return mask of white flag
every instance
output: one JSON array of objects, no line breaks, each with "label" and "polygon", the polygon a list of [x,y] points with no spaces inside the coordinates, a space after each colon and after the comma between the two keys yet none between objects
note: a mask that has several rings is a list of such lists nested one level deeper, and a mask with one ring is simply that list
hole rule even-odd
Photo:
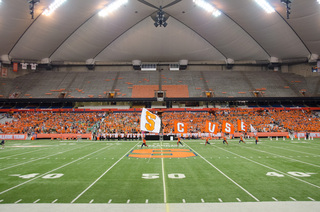
[{"label": "white flag", "polygon": [[160,132],[161,123],[161,119],[156,115],[148,111],[147,109],[143,108],[141,115],[140,124],[140,130],[143,131],[158,133]]},{"label": "white flag", "polygon": [[254,127],[250,124],[250,128],[251,132],[257,133],[255,132],[257,132]]}]

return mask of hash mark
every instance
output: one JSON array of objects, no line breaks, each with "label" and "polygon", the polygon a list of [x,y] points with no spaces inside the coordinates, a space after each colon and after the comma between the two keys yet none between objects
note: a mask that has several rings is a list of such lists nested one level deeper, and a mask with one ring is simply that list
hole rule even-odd
[{"label": "hash mark", "polygon": [[93,199],[88,203],[90,204],[95,200]]},{"label": "hash mark", "polygon": [[182,202],[185,203],[186,203],[185,199],[182,199]]},{"label": "hash mark", "polygon": [[110,204],[112,201],[112,199],[109,199],[108,203]]},{"label": "hash mark", "polygon": [[38,199],[32,203],[36,203],[41,200],[39,199]]},{"label": "hash mark", "polygon": [[218,198],[219,202],[223,202],[222,199],[219,198],[219,200]]},{"label": "hash mark", "polygon": [[3,202],[3,199],[1,199],[0,202]]},{"label": "hash mark", "polygon": [[148,203],[148,199],[146,199],[145,203]]},{"label": "hash mark", "polygon": [[291,200],[295,201],[297,200],[292,197],[289,197]]},{"label": "hash mark", "polygon": [[309,197],[307,198],[311,200],[311,201],[315,201],[313,198]]},{"label": "hash mark", "polygon": [[130,199],[128,199],[127,202],[128,205],[130,203]]},{"label": "hash mark", "polygon": [[238,198],[236,198],[238,202],[240,202],[242,201]]},{"label": "hash mark", "polygon": [[13,204],[16,204],[22,201],[22,199],[20,199],[18,200]]},{"label": "hash mark", "polygon": [[54,203],[58,201],[58,199],[56,199],[51,203]]},{"label": "hash mark", "polygon": [[201,199],[201,202],[204,203],[205,202],[204,199]]},{"label": "hash mark", "polygon": [[276,198],[272,197],[272,198],[274,201],[278,201]]}]

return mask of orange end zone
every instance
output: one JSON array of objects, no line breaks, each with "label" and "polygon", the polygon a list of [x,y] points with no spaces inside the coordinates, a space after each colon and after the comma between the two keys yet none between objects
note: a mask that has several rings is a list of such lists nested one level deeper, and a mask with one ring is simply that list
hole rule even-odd
[{"label": "orange end zone", "polygon": [[127,155],[128,157],[141,158],[181,158],[192,157],[197,156],[194,152],[189,149],[136,149]]}]

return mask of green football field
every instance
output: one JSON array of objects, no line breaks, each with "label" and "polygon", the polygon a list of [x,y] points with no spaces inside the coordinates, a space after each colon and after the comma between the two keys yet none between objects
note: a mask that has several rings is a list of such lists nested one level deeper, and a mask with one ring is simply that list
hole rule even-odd
[{"label": "green football field", "polygon": [[5,148],[0,150],[0,204],[27,203],[125,203],[196,203],[290,201],[320,201],[320,140],[277,140],[263,139],[256,145],[252,139],[248,139],[245,144],[239,144],[237,139],[229,140],[229,145],[223,144],[221,140],[210,141],[212,145],[205,145],[203,140],[186,140],[178,147],[175,141],[147,141],[148,147],[140,148],[142,141],[101,141],[93,142],[84,140],[80,141],[50,141],[46,140],[28,141],[7,141]]}]

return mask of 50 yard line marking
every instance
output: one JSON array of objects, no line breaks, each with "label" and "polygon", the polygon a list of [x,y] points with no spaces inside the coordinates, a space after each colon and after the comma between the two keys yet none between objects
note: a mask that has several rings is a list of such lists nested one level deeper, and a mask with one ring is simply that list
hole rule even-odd
[{"label": "50 yard line marking", "polygon": [[258,199],[248,191],[232,179],[219,169],[206,159],[201,155],[194,150],[188,145],[184,142],[183,143],[187,146],[199,156],[206,162],[214,168],[224,176],[237,186],[245,192],[254,199],[259,202],[259,199]]},{"label": "50 yard line marking", "polygon": [[117,161],[102,174],[91,184],[84,190],[74,199],[70,202],[73,203],[78,199],[87,191],[97,182],[107,173],[119,162],[127,155],[133,150],[133,148],[139,144],[139,142],[135,145],[126,153]]},{"label": "50 yard line marking", "polygon": [[19,184],[10,188],[0,192],[0,195],[16,188],[21,186],[34,180],[44,176],[54,171],[58,170],[62,168],[78,161],[89,156],[98,152],[107,148],[112,147],[110,146],[106,146],[108,147],[103,148],[88,154],[82,157],[72,161],[57,168],[51,170],[43,174],[33,178],[29,180]]}]

